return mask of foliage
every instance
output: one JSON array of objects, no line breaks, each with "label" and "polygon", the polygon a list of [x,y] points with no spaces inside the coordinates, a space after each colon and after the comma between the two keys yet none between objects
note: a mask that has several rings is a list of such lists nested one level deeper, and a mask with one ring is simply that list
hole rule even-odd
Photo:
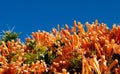
[{"label": "foliage", "polygon": [[81,55],[78,54],[78,52],[72,52],[73,56],[74,57],[70,58],[70,62],[69,60],[70,64],[68,68],[68,71],[71,73],[76,73],[74,72],[79,73],[81,73],[82,69],[82,59]]},{"label": "foliage", "polygon": [[15,40],[16,42],[16,40],[21,33],[19,33],[8,31],[3,31],[3,33],[2,40],[6,42],[8,41]]}]

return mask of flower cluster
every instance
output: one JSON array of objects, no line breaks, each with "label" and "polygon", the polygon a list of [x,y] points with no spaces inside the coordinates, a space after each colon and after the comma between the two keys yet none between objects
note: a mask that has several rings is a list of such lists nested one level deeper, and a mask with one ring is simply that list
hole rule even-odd
[{"label": "flower cluster", "polygon": [[110,30],[105,23],[98,23],[98,20],[97,20],[91,24],[87,22],[85,23],[86,27],[79,22],[74,21],[74,23],[72,29],[67,25],[65,25],[65,28],[60,28],[59,24],[57,29],[53,28],[51,32],[42,31],[38,30],[38,32],[32,32],[31,38],[26,38],[26,42],[22,43],[18,37],[18,33],[13,33],[9,31],[5,32],[3,36],[0,41],[0,74],[120,74],[120,26],[113,25],[113,26]]}]

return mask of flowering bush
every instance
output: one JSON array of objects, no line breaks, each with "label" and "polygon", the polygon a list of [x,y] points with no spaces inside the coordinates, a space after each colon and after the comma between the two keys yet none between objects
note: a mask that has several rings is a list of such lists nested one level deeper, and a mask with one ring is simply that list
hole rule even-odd
[{"label": "flowering bush", "polygon": [[38,32],[32,32],[31,38],[26,38],[26,42],[22,43],[19,38],[19,34],[14,32],[14,33],[10,31],[3,32],[3,35],[0,40],[0,74],[60,74],[75,74],[73,73],[82,74],[120,74],[120,26],[113,25],[112,29],[109,29],[106,24],[102,23],[99,24],[97,20],[94,23],[90,24],[88,22],[84,25],[86,25],[86,31],[83,26],[79,21],[77,24],[75,20],[72,29],[70,29],[68,25],[65,25],[65,28],[60,28],[59,24],[57,29],[52,29],[52,32],[47,32],[38,30]]}]

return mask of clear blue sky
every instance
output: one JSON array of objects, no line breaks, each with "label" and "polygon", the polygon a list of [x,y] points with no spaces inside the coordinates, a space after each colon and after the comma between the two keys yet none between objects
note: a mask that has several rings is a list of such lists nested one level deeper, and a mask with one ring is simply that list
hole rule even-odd
[{"label": "clear blue sky", "polygon": [[21,37],[23,39],[29,35],[34,31],[35,33],[38,29],[43,30],[50,31],[52,28],[57,26],[57,24],[60,24],[63,28],[64,24],[72,25],[74,20],[82,22],[83,24],[87,21],[91,22],[90,23],[97,19],[101,22],[107,23],[111,28],[112,24],[117,23],[115,24],[120,24],[120,1],[118,0],[0,0],[0,31],[8,29],[7,24],[11,29],[14,25],[15,27],[14,31],[18,32],[22,32]]}]

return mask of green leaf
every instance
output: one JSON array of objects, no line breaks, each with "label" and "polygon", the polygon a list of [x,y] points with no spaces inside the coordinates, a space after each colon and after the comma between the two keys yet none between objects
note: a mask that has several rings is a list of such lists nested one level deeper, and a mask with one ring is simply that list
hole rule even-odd
[{"label": "green leaf", "polygon": [[14,33],[10,31],[3,31],[3,33],[2,40],[6,42],[8,42],[6,41],[16,40],[21,33],[18,33],[14,32]]},{"label": "green leaf", "polygon": [[81,72],[82,68],[82,56],[75,52],[73,52],[73,57],[69,59],[69,62],[70,64],[68,68],[68,71],[71,73],[77,72],[77,73]]},{"label": "green leaf", "polygon": [[36,41],[34,40],[30,40],[28,46],[30,46],[31,49],[34,49],[36,46]]},{"label": "green leaf", "polygon": [[29,64],[33,62],[36,62],[37,58],[37,54],[29,53],[25,53],[24,57],[28,59],[24,62],[28,64]]}]

